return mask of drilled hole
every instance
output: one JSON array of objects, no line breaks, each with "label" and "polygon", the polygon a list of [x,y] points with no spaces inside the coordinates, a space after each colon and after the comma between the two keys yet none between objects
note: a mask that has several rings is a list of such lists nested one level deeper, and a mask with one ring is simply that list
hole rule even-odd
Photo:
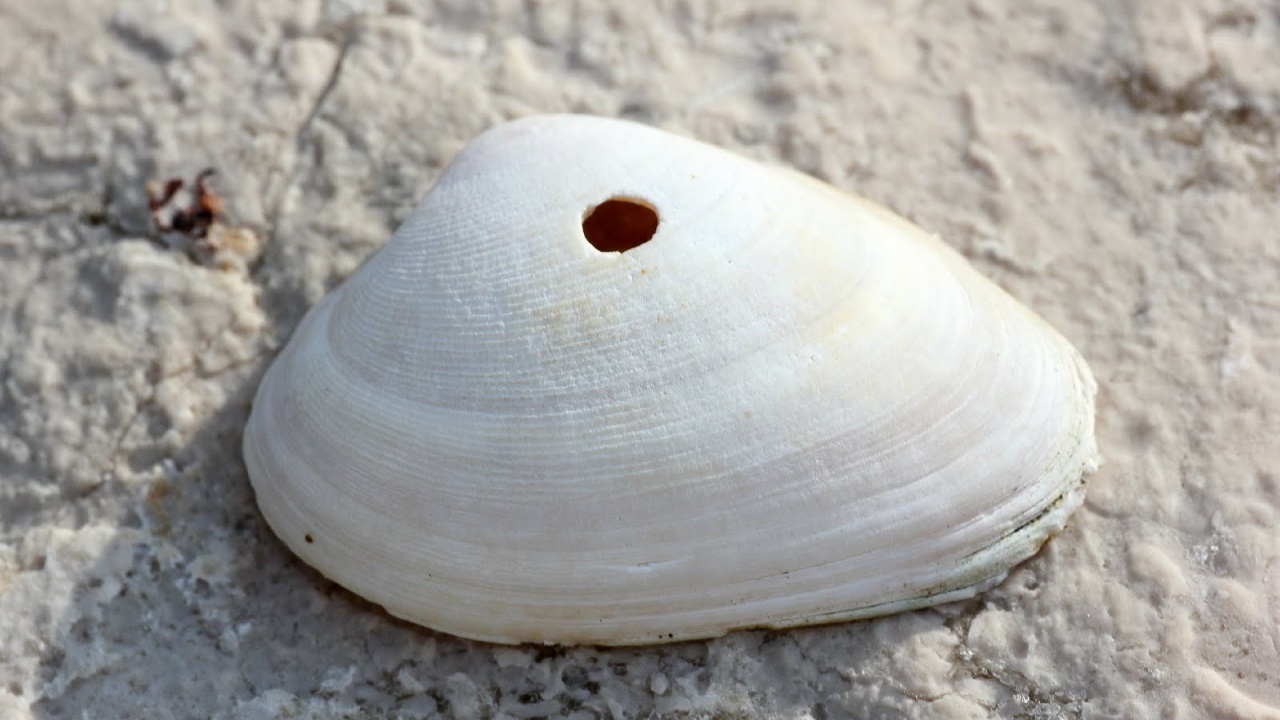
[{"label": "drilled hole", "polygon": [[645,202],[636,199],[613,197],[588,210],[582,222],[583,232],[588,242],[600,252],[625,252],[643,244],[653,237],[659,224],[659,217],[656,210]]}]

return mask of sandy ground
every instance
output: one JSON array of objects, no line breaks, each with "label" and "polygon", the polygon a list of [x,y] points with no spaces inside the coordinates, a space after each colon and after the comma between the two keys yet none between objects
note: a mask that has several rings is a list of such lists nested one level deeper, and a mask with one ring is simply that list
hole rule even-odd
[{"label": "sandy ground", "polygon": [[[218,2],[0,1],[0,718],[751,717],[810,718],[1280,718],[1280,152],[1280,4],[1263,0],[853,1],[632,2],[608,13],[586,3],[527,0],[408,2],[237,0]],[[719,640],[646,649],[505,648],[462,641],[392,620],[293,559],[257,515],[238,445],[254,383],[304,310],[382,243],[468,137],[504,119],[552,110],[630,117],[793,166],[878,200],[940,234],[1076,342],[1100,379],[1099,439],[1106,463],[1067,530],[996,589],[974,601],[872,621],[787,632],[743,632]],[[262,257],[199,258],[157,242],[146,207],[145,182],[213,167],[229,224],[253,231],[266,244]]]}]

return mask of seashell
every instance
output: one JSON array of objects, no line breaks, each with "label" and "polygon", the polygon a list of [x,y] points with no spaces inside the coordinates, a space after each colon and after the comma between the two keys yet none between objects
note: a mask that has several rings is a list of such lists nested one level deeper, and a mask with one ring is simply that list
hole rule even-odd
[{"label": "seashell", "polygon": [[263,379],[244,435],[244,454],[262,514],[290,549],[323,574],[404,619],[459,636],[496,642],[639,644],[718,636],[736,628],[797,626],[876,616],[974,596],[1034,553],[1082,501],[1084,478],[1098,467],[1093,425],[1095,383],[1084,361],[1066,340],[939,241],[885,209],[799,174],[648,127],[585,116],[545,116],[505,124],[478,137],[461,153],[387,245],[309,313]]}]

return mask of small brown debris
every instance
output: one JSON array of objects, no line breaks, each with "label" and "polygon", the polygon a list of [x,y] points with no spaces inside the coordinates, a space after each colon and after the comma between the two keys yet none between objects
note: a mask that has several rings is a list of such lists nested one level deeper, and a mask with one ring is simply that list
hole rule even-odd
[{"label": "small brown debris", "polygon": [[177,233],[193,241],[205,238],[211,225],[224,210],[223,202],[208,185],[208,178],[216,172],[213,168],[206,168],[197,175],[193,184],[194,188],[185,206],[173,207],[175,198],[185,185],[185,181],[180,178],[170,178],[158,186],[150,183],[147,189],[148,203],[153,223],[160,233]]},{"label": "small brown debris", "polygon": [[170,249],[181,249],[195,262],[228,270],[245,270],[250,262],[257,257],[261,249],[261,240],[250,228],[229,226],[219,221],[225,210],[225,203],[209,184],[209,178],[215,174],[214,168],[207,168],[199,172],[190,186],[181,178],[170,178],[161,182],[148,183],[146,190],[152,221],[163,245]]}]

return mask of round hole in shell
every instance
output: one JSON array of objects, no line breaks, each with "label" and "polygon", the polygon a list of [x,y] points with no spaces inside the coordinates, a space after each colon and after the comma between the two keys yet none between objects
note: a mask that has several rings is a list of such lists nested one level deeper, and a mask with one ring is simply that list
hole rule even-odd
[{"label": "round hole in shell", "polygon": [[625,252],[643,244],[653,237],[659,224],[659,216],[655,208],[640,199],[621,197],[612,197],[586,211],[582,223],[583,233],[588,242],[600,252]]}]

